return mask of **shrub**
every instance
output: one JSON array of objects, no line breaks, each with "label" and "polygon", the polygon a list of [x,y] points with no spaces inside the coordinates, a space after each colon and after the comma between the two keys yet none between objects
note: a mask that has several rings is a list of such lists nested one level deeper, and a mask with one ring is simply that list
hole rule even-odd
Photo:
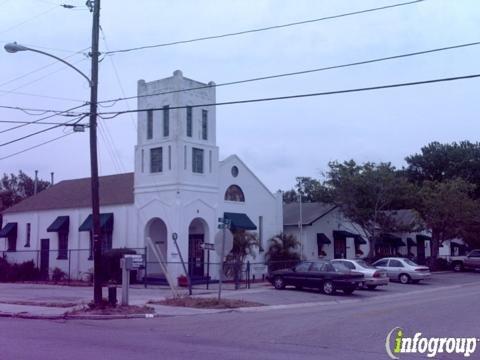
[{"label": "shrub", "polygon": [[290,234],[281,233],[269,239],[269,246],[267,251],[265,254],[265,259],[268,266],[268,273],[279,269],[290,268],[296,265],[301,259],[298,250],[300,243],[294,236]]},{"label": "shrub", "polygon": [[12,264],[8,262],[6,258],[0,258],[0,281],[3,282],[29,281],[34,281],[39,279],[40,275],[39,269],[35,267],[33,260],[27,261],[20,264]]},{"label": "shrub", "polygon": [[441,271],[450,270],[450,266],[447,260],[442,258],[439,258],[435,259],[431,257],[430,257],[426,259],[426,266],[428,266],[429,267],[431,271]]},{"label": "shrub", "polygon": [[67,278],[67,274],[64,271],[57,267],[55,267],[52,272],[52,277],[51,277],[54,282],[59,282],[64,280]]},{"label": "shrub", "polygon": [[20,264],[15,264],[13,265],[14,269],[14,279],[11,281],[34,281],[39,279],[40,277],[40,273],[39,269],[35,266],[35,264],[33,260],[29,260],[31,261],[27,261]]}]

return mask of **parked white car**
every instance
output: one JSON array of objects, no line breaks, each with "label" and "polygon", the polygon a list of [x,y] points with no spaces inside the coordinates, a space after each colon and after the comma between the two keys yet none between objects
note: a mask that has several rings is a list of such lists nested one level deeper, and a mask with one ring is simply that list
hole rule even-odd
[{"label": "parked white car", "polygon": [[359,259],[334,259],[330,261],[333,263],[340,263],[349,269],[353,271],[359,272],[364,275],[364,279],[360,286],[370,290],[374,290],[378,286],[384,286],[389,284],[389,278],[386,271],[375,267],[367,263],[363,260]]},{"label": "parked white car", "polygon": [[373,263],[372,265],[378,268],[383,269],[386,271],[390,279],[395,281],[399,281],[403,284],[411,283],[417,283],[423,280],[427,279],[431,277],[430,269],[428,267],[419,265],[412,261],[406,258],[393,257],[391,258],[383,258]]}]

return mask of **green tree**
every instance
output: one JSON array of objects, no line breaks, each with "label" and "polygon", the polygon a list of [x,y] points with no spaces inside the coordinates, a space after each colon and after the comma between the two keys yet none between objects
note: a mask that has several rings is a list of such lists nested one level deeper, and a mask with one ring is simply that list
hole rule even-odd
[{"label": "green tree", "polygon": [[318,180],[314,179],[310,177],[297,177],[296,180],[297,181],[294,189],[284,192],[284,202],[287,203],[298,201],[298,195],[301,194],[302,196],[302,202],[324,202],[329,203],[333,201],[332,195],[328,187],[324,186],[324,184]]},{"label": "green tree", "polygon": [[[34,195],[34,180],[25,173],[20,170],[18,175],[12,174],[9,175],[5,174],[0,178],[0,212],[12,206],[29,197]],[[39,179],[37,183],[37,192],[41,192],[50,186],[50,182]]]},{"label": "green tree", "polygon": [[281,233],[274,236],[268,241],[268,249],[265,254],[265,260],[268,266],[269,271],[273,271],[278,269],[291,267],[297,263],[301,258],[298,251],[300,243],[293,234],[289,234]]},{"label": "green tree", "polygon": [[444,144],[437,142],[433,142],[421,148],[421,152],[410,156],[405,159],[408,165],[405,170],[405,172],[409,180],[419,185],[426,181],[433,181],[440,182],[460,178],[475,185],[472,195],[476,198],[480,198],[480,142],[472,143],[468,141],[464,141],[457,143]]},{"label": "green tree", "polygon": [[480,209],[477,202],[471,198],[471,194],[476,187],[462,179],[452,179],[454,180],[436,181],[425,181],[422,186],[418,194],[417,210],[418,210],[427,227],[432,230],[431,251],[431,256],[434,260],[438,257],[439,247],[445,240],[457,237],[463,237],[468,230],[473,226],[477,230],[475,224],[478,224],[478,216]]},{"label": "green tree", "polygon": [[379,232],[388,231],[396,227],[395,219],[386,211],[403,208],[409,208],[414,198],[414,188],[399,171],[389,163],[383,163],[377,164],[370,162],[360,165],[351,160],[342,163],[336,162],[330,162],[325,183],[332,195],[334,202],[348,219],[360,226],[368,236],[370,243],[369,257],[375,256],[375,243]]},{"label": "green tree", "polygon": [[243,230],[234,230],[233,233],[233,245],[232,249],[226,258],[224,266],[224,271],[227,276],[232,277],[236,279],[240,279],[243,266],[246,259],[248,255],[255,257],[255,248],[259,246],[259,242],[256,233]]}]

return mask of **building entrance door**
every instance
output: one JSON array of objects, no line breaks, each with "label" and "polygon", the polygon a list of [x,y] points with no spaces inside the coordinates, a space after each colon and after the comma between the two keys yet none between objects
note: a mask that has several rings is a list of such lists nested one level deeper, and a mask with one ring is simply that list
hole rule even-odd
[{"label": "building entrance door", "polygon": [[41,239],[40,261],[40,275],[43,280],[47,280],[49,276],[49,239]]},{"label": "building entrance door", "polygon": [[189,237],[189,259],[188,257],[189,272],[191,277],[204,277],[204,251],[201,246],[204,241],[204,234],[190,234]]}]

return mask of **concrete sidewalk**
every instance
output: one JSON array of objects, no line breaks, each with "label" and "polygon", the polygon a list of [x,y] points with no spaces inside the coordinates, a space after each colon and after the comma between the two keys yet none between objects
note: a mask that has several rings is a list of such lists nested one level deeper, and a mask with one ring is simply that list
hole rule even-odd
[{"label": "concrete sidewalk", "polygon": [[[84,307],[92,300],[93,292],[93,287],[69,286],[46,284],[20,283],[0,283],[0,317],[42,318],[49,319],[58,319],[65,318],[65,314]],[[146,289],[141,285],[132,285],[129,292],[129,304],[140,306],[147,305],[155,309],[155,316],[179,316],[208,314],[229,311],[222,309],[199,309],[165,306],[148,303],[152,301],[158,301],[173,296],[169,288],[161,286],[150,286]],[[223,290],[223,297],[234,298],[241,292],[249,293],[265,289],[265,284],[254,284],[255,289],[231,290]],[[217,296],[218,288],[211,288],[207,290],[203,287],[193,287],[193,295],[198,296]],[[107,319],[120,318],[131,318],[146,317],[143,315],[97,315],[87,316],[83,315],[76,318],[103,318]],[[188,295],[188,290],[180,287],[177,292],[182,295]],[[121,288],[117,288],[118,301],[121,301]],[[103,297],[107,299],[107,288],[103,288]]]},{"label": "concrete sidewalk", "polygon": [[[241,312],[262,311],[300,307],[331,305],[348,302],[362,303],[373,300],[377,301],[402,296],[416,296],[448,288],[453,290],[480,283],[480,274],[470,273],[436,273],[430,281],[424,283],[403,285],[398,283],[392,283],[375,291],[357,290],[351,295],[345,295],[340,292],[335,296],[328,296],[321,294],[316,290],[309,290],[297,291],[293,289],[275,290],[269,283],[258,283],[252,284],[250,289],[232,290],[231,287],[222,291],[222,298],[240,300],[259,303],[266,306],[240,309],[199,309],[165,306],[149,304],[150,301],[158,301],[173,296],[168,287],[152,286],[146,289],[140,285],[133,285],[130,289],[130,304],[141,306],[147,305],[154,308],[155,312],[154,316],[180,316],[201,315],[226,312]],[[93,292],[93,287],[64,286],[44,284],[18,283],[0,283],[0,316],[6,316],[32,318],[65,318],[65,313],[84,307],[92,300]],[[192,295],[200,297],[216,297],[218,291],[217,284],[207,290],[204,286],[195,286]],[[109,319],[135,317],[153,317],[144,315],[108,316],[96,315],[89,318],[102,318]],[[187,295],[188,289],[182,288],[178,290],[180,294]],[[121,289],[117,288],[117,295],[120,302]],[[104,297],[107,297],[107,288],[104,288]]]}]

